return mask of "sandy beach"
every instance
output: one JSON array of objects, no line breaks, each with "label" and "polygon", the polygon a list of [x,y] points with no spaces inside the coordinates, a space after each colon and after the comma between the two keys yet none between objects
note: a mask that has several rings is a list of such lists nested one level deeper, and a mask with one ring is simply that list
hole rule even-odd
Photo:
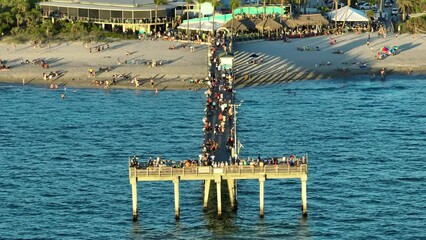
[{"label": "sandy beach", "polygon": [[[15,50],[12,44],[0,43],[0,59],[6,60],[6,66],[11,66],[10,70],[0,70],[0,82],[22,83],[24,78],[26,84],[51,85],[43,79],[43,73],[58,72],[60,76],[52,78],[52,82],[60,86],[75,87],[97,87],[102,88],[104,87],[91,85],[93,80],[111,80],[114,75],[123,75],[127,78],[116,78],[118,83],[111,88],[136,88],[135,84],[129,82],[134,78],[138,78],[141,85],[137,88],[144,89],[156,89],[160,90],[171,89],[190,89],[203,87],[202,85],[190,83],[195,79],[201,79],[207,77],[207,47],[203,45],[194,45],[194,51],[190,50],[189,45],[183,48],[181,43],[166,41],[154,41],[125,40],[109,43],[107,48],[106,44],[96,43],[88,44],[87,49],[85,44],[80,42],[57,43],[34,48],[29,45],[16,45]],[[34,59],[44,59],[49,65],[49,69],[43,69],[40,65],[20,63],[26,60],[32,61]],[[161,66],[151,67],[146,63],[154,60],[161,63]],[[95,77],[89,77],[88,72],[92,67],[97,73]],[[169,46],[181,44],[180,49],[169,50]],[[98,51],[93,47],[104,46],[104,50]],[[150,84],[150,79],[154,79],[154,88]],[[99,70],[109,68],[109,71]]]},{"label": "sandy beach", "polygon": [[[194,79],[204,79],[207,75],[207,47],[202,45],[192,45],[196,48],[191,52],[188,43],[184,49],[181,45],[178,49],[169,50],[169,46],[183,43],[161,40],[155,41],[123,40],[109,43],[108,49],[104,44],[104,50],[98,51],[94,47],[101,46],[101,43],[92,43],[87,46],[80,42],[69,42],[57,43],[34,48],[28,44],[14,45],[0,42],[0,58],[12,69],[0,71],[0,82],[34,84],[49,87],[49,81],[43,80],[43,73],[58,72],[59,76],[52,79],[53,83],[60,86],[73,87],[91,87],[102,88],[104,87],[91,85],[93,80],[111,80],[114,75],[123,75],[128,78],[116,78],[118,83],[111,88],[136,88],[135,84],[131,83],[131,79],[137,77],[140,81],[139,89],[160,90],[183,89],[199,89],[205,85],[192,83]],[[412,74],[426,74],[426,39],[426,35],[418,35],[414,38],[409,34],[397,36],[389,34],[387,38],[379,38],[372,32],[369,46],[367,47],[368,33],[331,36],[337,40],[335,45],[329,45],[330,36],[322,36],[309,38],[293,39],[288,43],[281,41],[256,41],[238,42],[234,44],[236,80],[237,87],[288,82],[304,79],[320,79],[338,77],[348,77],[361,74],[368,76],[371,72],[378,73],[381,68],[386,68],[389,74],[407,74],[412,70]],[[390,47],[399,46],[400,53],[394,56],[389,56],[383,60],[374,60],[377,53],[385,45]],[[44,69],[40,66],[33,64],[20,64],[23,60],[44,59],[49,65],[49,69]],[[249,63],[253,58],[251,54],[255,54],[264,61],[257,64]],[[145,63],[153,60],[162,62],[162,66],[150,67]],[[96,77],[88,77],[88,71],[92,67],[97,73]],[[315,51],[301,51],[297,49],[305,47],[315,49]],[[333,54],[337,50],[341,50],[344,54]],[[110,71],[98,71],[108,67]],[[154,87],[150,83],[150,79],[154,79]]]},{"label": "sandy beach", "polygon": [[[385,68],[388,74],[402,74],[407,75],[410,70],[412,74],[422,75],[426,74],[426,51],[426,35],[418,35],[413,39],[412,35],[405,34],[397,36],[393,34],[385,38],[378,38],[376,33],[371,33],[369,46],[367,47],[368,33],[360,34],[332,35],[336,40],[336,44],[330,45],[330,36],[322,36],[309,38],[295,39],[288,43],[277,41],[246,42],[237,44],[236,60],[235,69],[238,73],[238,86],[247,86],[286,82],[305,79],[318,79],[364,75],[368,77],[372,73],[379,74],[381,68]],[[377,53],[383,46],[398,46],[400,51],[396,56],[391,55],[382,60],[374,60]],[[251,54],[256,54],[265,61],[260,64],[253,64],[247,63],[252,59]],[[296,50],[308,46],[315,51],[302,51]],[[344,54],[333,54],[337,50],[341,50]],[[319,46],[319,51],[315,50]]]}]

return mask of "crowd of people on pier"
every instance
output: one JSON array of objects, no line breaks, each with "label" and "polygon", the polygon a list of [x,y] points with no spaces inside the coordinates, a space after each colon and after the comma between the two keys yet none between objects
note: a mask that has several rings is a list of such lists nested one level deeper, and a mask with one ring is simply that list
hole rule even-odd
[{"label": "crowd of people on pier", "polygon": [[248,157],[247,159],[237,158],[234,162],[222,161],[211,161],[208,165],[204,164],[202,160],[198,160],[192,159],[182,160],[178,161],[174,160],[163,159],[159,157],[154,158],[150,157],[145,161],[139,161],[140,157],[136,156],[131,157],[129,163],[130,167],[134,167],[142,169],[153,168],[171,167],[172,168],[188,168],[202,166],[210,166],[214,168],[232,167],[241,166],[261,167],[268,166],[291,166],[289,167],[299,166],[303,164],[307,164],[308,160],[307,155],[297,156],[290,154],[291,155],[280,157],[266,158],[262,158],[259,156],[255,158]]},{"label": "crowd of people on pier", "polygon": [[222,67],[221,60],[217,52],[222,51],[226,54],[232,45],[227,37],[219,33],[215,38],[211,38],[211,47],[209,51],[209,66],[210,68],[207,83],[208,88],[205,92],[206,100],[206,105],[205,109],[206,115],[203,119],[205,139],[202,148],[202,152],[199,156],[200,164],[204,166],[212,166],[220,160],[227,165],[232,162],[232,158],[222,159],[217,158],[224,158],[224,155],[229,155],[234,145],[229,139],[225,142],[228,137],[232,135],[232,123],[234,111],[233,105],[233,99],[235,91],[233,89],[233,83],[235,79],[234,73],[232,67]]}]

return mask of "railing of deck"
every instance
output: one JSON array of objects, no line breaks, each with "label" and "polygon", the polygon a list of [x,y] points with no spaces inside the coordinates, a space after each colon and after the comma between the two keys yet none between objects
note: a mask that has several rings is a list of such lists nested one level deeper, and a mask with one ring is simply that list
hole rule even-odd
[{"label": "railing of deck", "polygon": [[159,167],[151,167],[143,168],[129,167],[129,177],[171,177],[191,175],[192,176],[224,175],[235,176],[240,176],[254,174],[278,174],[282,175],[301,174],[308,174],[307,164],[301,164],[300,166],[280,165],[267,165],[262,167],[256,166],[231,166],[219,167],[215,168],[208,166],[195,166],[179,168],[165,167],[167,166]]}]

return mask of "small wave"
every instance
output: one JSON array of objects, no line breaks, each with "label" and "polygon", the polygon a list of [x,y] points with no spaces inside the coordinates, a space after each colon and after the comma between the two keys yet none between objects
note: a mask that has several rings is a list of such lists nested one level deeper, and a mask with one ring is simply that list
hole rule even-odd
[{"label": "small wave", "polygon": [[54,159],[52,160],[56,160],[63,161],[69,160],[71,159],[65,156],[56,156],[52,158]]},{"label": "small wave", "polygon": [[400,177],[402,178],[397,178],[398,181],[407,182],[424,182],[425,180],[425,178],[423,177]]}]

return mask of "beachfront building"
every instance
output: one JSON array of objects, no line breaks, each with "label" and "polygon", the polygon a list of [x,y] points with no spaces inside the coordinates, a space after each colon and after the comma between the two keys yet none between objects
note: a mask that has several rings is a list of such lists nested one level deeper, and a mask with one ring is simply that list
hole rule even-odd
[{"label": "beachfront building", "polygon": [[[287,17],[287,18],[292,16],[291,5],[268,5],[264,8],[263,6],[245,6],[234,9],[234,18],[238,20],[242,20],[247,19],[254,22],[253,28],[245,30],[255,30],[254,25],[258,24],[257,20],[262,20],[264,16],[271,17],[275,18],[280,16],[283,17]],[[187,20],[183,20],[181,25],[177,28],[183,31],[188,28],[189,30],[196,31],[208,32],[212,31],[223,30],[231,27],[224,27],[224,25],[232,19],[232,13],[224,14],[216,14],[213,22],[213,18],[212,13],[213,9],[206,9],[204,13],[202,11],[202,15],[201,19],[197,18]],[[201,5],[205,5],[212,5],[209,3],[205,3]]]},{"label": "beachfront building", "polygon": [[[155,16],[155,7],[154,0],[52,0],[44,2],[39,2],[44,18],[60,19],[72,21],[81,21],[96,24],[107,30],[124,31],[122,32],[130,31],[144,33],[153,30],[156,26],[158,31],[164,31],[170,28],[174,28],[179,16],[183,14],[186,10],[186,2],[176,2],[170,1],[165,4],[158,5],[157,18]],[[192,4],[190,4],[190,11],[197,8]]]}]

